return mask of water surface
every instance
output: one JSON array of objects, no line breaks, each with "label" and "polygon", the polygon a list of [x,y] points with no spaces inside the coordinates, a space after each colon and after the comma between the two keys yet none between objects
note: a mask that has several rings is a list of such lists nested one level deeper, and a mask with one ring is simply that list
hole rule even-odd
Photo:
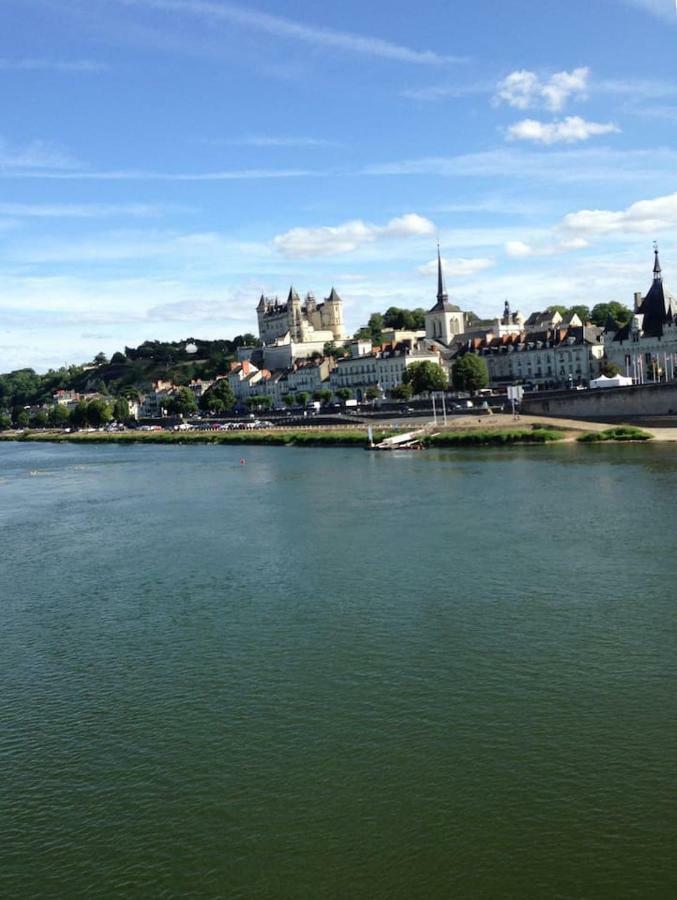
[{"label": "water surface", "polygon": [[0,895],[13,898],[65,897],[425,900],[454,897],[663,898],[677,892],[675,785],[677,780],[676,455],[673,447],[557,447],[378,455],[351,449],[30,445],[0,443]]}]

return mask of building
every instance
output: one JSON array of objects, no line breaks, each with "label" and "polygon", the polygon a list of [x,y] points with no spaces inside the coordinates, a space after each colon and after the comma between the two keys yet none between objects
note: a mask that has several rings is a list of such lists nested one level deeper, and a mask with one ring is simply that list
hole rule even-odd
[{"label": "building", "polygon": [[286,303],[279,303],[277,298],[271,299],[261,295],[257,308],[259,336],[265,346],[279,342],[301,344],[312,342],[323,344],[329,341],[342,342],[345,338],[343,320],[342,300],[333,287],[324,302],[318,304],[313,294],[308,293],[303,302],[292,286],[289,292]]},{"label": "building", "polygon": [[444,285],[443,273],[440,252],[438,244],[438,287],[436,304],[425,314],[425,335],[428,340],[436,342],[445,346],[449,346],[459,334],[463,333],[465,329],[465,316],[458,306],[450,303]]},{"label": "building", "polygon": [[652,284],[644,298],[639,292],[634,295],[634,314],[628,323],[619,329],[613,321],[608,321],[604,333],[604,347],[607,360],[619,367],[622,373],[640,382],[665,380],[674,378],[675,363],[677,359],[677,301],[664,285],[658,250],[655,246]]},{"label": "building", "polygon": [[542,332],[523,332],[519,334],[508,334],[500,337],[470,338],[465,352],[473,352],[483,357],[487,364],[491,386],[496,388],[518,383],[534,388],[551,388],[584,385],[599,375],[604,353],[601,328],[580,325],[576,326],[549,328]]},{"label": "building", "polygon": [[428,349],[412,341],[406,341],[393,345],[388,343],[374,348],[369,340],[356,340],[350,343],[351,356],[338,359],[329,379],[331,389],[335,392],[342,388],[349,388],[358,399],[364,399],[366,389],[373,388],[383,395],[401,385],[406,368],[414,363],[426,361],[440,364],[440,354],[436,350]]}]

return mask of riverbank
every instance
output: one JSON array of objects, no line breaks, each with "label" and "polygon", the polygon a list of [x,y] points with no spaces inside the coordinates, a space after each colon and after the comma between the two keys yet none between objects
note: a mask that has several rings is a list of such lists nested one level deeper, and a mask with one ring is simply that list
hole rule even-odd
[{"label": "riverbank", "polygon": [[[139,431],[117,432],[89,432],[69,433],[54,431],[27,431],[0,435],[0,440],[8,441],[89,444],[155,444],[170,445],[205,444],[334,447],[368,447],[367,428],[328,427],[300,429],[265,429],[254,431],[143,432]],[[523,427],[488,427],[484,424],[480,427],[446,427],[421,436],[421,444],[428,447],[481,446],[503,446],[519,444],[543,444],[566,440],[569,436],[567,431],[557,428],[546,428],[540,425]],[[374,443],[406,430],[392,428],[373,431]]]},{"label": "riverbank", "polygon": [[[131,444],[213,444],[330,447],[366,447],[368,443],[367,424],[362,422],[343,426],[278,427],[258,430],[173,432],[165,431],[84,432],[70,433],[49,430],[0,433],[0,441],[17,441],[97,444],[102,443]],[[597,423],[529,416],[516,421],[506,414],[488,417],[460,416],[450,420],[446,425],[438,425],[421,440],[423,444],[430,447],[527,445],[581,441],[595,443],[601,439],[596,436],[609,431],[609,423]],[[424,423],[389,422],[374,428],[374,441],[378,442],[389,436],[419,429]],[[677,441],[677,428],[646,428],[636,440]],[[605,436],[603,440],[633,440],[632,435],[620,434]]]}]

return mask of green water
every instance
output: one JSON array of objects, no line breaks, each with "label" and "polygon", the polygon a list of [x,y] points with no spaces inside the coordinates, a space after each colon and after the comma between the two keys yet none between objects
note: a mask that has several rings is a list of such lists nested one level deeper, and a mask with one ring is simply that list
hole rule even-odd
[{"label": "green water", "polygon": [[10,898],[251,898],[255,900],[436,900],[440,898],[669,898],[677,894],[677,588],[677,452],[668,446],[564,447],[378,455],[357,450],[202,447],[94,447],[0,444],[0,896]]}]

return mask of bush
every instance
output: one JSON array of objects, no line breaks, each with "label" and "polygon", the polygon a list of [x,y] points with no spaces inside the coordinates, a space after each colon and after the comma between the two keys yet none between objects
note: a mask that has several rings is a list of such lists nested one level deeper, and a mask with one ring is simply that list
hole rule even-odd
[{"label": "bush", "polygon": [[646,441],[652,439],[652,435],[634,426],[620,425],[597,432],[587,433],[580,436],[577,440],[583,443],[590,443],[614,441],[618,442],[637,441]]}]

